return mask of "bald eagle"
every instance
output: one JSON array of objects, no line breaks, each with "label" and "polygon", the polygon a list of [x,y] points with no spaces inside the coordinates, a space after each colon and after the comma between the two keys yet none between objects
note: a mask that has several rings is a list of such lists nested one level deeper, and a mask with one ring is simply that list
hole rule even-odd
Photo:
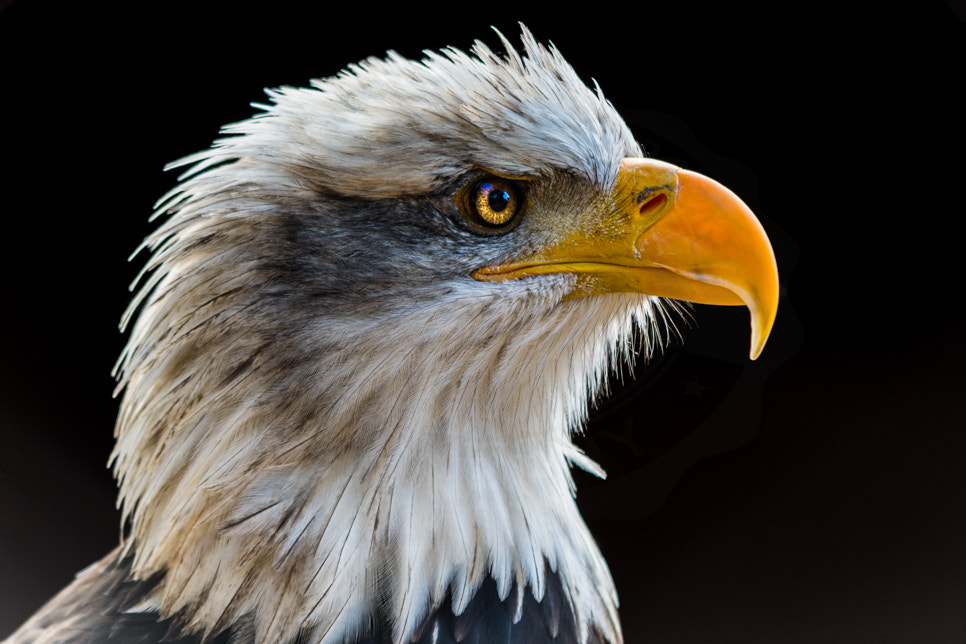
[{"label": "bald eagle", "polygon": [[571,466],[603,474],[571,441],[611,366],[641,350],[647,356],[668,337],[670,299],[749,307],[753,358],[763,349],[777,310],[778,286],[774,254],[759,221],[735,195],[709,178],[648,158],[601,91],[585,86],[556,49],[539,44],[524,27],[520,53],[502,37],[503,55],[477,42],[468,54],[451,48],[412,62],[395,54],[366,60],[309,88],[278,88],[252,119],[229,126],[212,148],[174,164],[188,168],[156,210],[168,218],[143,244],[152,253],[125,321],[131,334],[115,370],[123,393],[112,459],[126,531],[119,548],[88,568],[7,640],[11,642],[430,643],[473,642],[615,644],[622,641],[616,593],[608,568],[576,507]]}]

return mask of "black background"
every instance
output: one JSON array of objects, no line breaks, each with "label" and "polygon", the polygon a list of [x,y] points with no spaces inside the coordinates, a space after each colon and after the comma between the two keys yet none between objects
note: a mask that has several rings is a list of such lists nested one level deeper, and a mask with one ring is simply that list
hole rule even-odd
[{"label": "black background", "polygon": [[[776,247],[785,292],[773,340],[758,363],[748,363],[746,313],[697,306],[695,324],[628,396],[638,401],[634,412],[606,403],[585,444],[613,472],[606,484],[581,479],[580,501],[618,582],[627,642],[871,642],[966,640],[966,453],[961,246],[966,38],[965,12],[950,3],[910,0],[875,9],[860,3],[716,3],[715,8],[683,2],[591,3],[541,8],[480,3],[376,7],[369,3],[143,3],[16,0],[0,12],[1,231],[0,394],[0,636],[5,636],[80,569],[112,548],[118,535],[113,482],[106,467],[116,406],[110,369],[124,342],[116,327],[139,263],[124,260],[147,233],[153,201],[175,183],[163,164],[209,145],[220,125],[248,117],[265,88],[332,75],[348,63],[392,49],[416,58],[424,48],[467,47],[478,37],[497,47],[491,24],[514,40],[523,20],[540,40],[554,42],[588,82],[595,78],[653,155],[702,171],[730,186],[759,213]],[[627,422],[640,423],[654,409],[651,434]]]}]

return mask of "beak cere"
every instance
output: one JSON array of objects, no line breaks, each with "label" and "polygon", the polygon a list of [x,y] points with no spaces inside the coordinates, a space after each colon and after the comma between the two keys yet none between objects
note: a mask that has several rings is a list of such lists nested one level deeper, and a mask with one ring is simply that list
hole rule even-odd
[{"label": "beak cere", "polygon": [[480,268],[472,274],[477,280],[502,281],[541,274],[566,272],[575,274],[579,280],[571,298],[605,293],[640,293],[697,303],[747,306],[751,315],[751,359],[757,358],[766,342],[776,316],[778,301],[778,274],[774,253],[763,227],[745,203],[726,187],[704,176],[652,159],[624,158],[608,202],[611,206],[592,230],[583,230],[551,246],[502,265]]}]

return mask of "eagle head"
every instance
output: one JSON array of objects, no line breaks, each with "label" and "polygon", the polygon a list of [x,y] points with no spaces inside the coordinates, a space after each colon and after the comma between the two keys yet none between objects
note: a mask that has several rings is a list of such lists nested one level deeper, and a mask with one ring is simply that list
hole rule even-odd
[{"label": "eagle head", "polygon": [[500,55],[478,42],[468,54],[451,48],[412,62],[397,55],[368,59],[310,87],[274,89],[256,117],[227,127],[211,149],[184,159],[181,181],[157,206],[166,221],[144,242],[151,255],[129,313],[130,340],[117,365],[122,400],[113,459],[127,531],[119,555],[132,581],[153,580],[126,613],[153,613],[201,640],[226,632],[237,642],[393,642],[494,641],[501,632],[512,642],[621,642],[616,594],[607,566],[575,506],[571,466],[601,472],[570,440],[612,364],[656,349],[669,334],[671,299],[750,308],[753,358],[761,351],[775,317],[778,289],[774,255],[760,224],[734,193],[705,177],[647,157],[601,90],[586,87],[556,49],[538,44],[524,28],[521,51]]}]

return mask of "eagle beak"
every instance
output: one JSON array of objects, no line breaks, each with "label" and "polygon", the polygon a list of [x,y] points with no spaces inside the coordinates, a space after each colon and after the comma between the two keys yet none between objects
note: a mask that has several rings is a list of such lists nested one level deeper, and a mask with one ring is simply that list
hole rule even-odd
[{"label": "eagle beak", "polygon": [[652,159],[624,158],[613,190],[601,202],[596,224],[553,245],[503,265],[480,268],[472,274],[477,280],[502,281],[534,275],[565,272],[575,274],[579,280],[570,297],[632,292],[707,304],[748,306],[751,316],[751,359],[758,358],[766,342],[776,316],[779,292],[777,266],[772,247],[758,219],[731,190],[704,176]]}]

